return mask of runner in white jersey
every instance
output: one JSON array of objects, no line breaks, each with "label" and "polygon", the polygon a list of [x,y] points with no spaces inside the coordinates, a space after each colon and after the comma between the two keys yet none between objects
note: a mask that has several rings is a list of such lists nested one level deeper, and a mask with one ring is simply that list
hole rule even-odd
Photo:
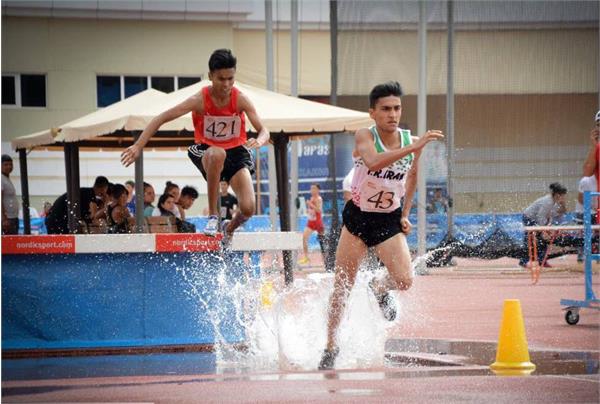
[{"label": "runner in white jersey", "polygon": [[319,369],[332,369],[338,353],[336,334],[349,293],[353,286],[359,266],[369,247],[373,248],[389,272],[383,280],[372,279],[370,286],[383,312],[385,318],[391,321],[397,316],[389,290],[407,290],[412,283],[411,258],[405,235],[409,233],[412,226],[408,218],[416,185],[418,160],[422,148],[431,141],[445,138],[440,131],[430,130],[419,138],[410,137],[410,131],[398,130],[401,114],[401,88],[398,82],[388,82],[374,87],[369,96],[370,105],[369,112],[376,125],[358,130],[355,135],[355,147],[353,154],[355,161],[355,169],[352,185],[352,199],[346,203],[343,213],[343,226],[336,254],[334,289],[330,299],[327,345],[320,362]]}]

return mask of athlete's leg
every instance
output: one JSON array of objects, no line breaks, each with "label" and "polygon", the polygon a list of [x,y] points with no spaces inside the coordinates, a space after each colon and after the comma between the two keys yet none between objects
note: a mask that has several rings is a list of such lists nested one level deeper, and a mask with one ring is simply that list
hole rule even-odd
[{"label": "athlete's leg", "polygon": [[325,243],[325,237],[324,230],[322,229],[318,232],[317,236],[321,251],[324,259],[325,259],[326,252]]},{"label": "athlete's leg", "polygon": [[219,216],[218,207],[218,202],[220,177],[222,172],[226,155],[225,149],[211,145],[204,153],[202,160],[203,167],[206,173],[208,200],[209,215]]},{"label": "athlete's leg", "polygon": [[304,229],[303,234],[303,251],[305,260],[308,260],[308,241],[313,231],[310,227],[306,226]]},{"label": "athlete's leg", "polygon": [[388,275],[386,275],[382,281],[376,282],[374,284],[377,293],[384,293],[391,289],[405,290],[409,289],[413,282],[410,251],[406,240],[406,236],[402,233],[399,233],[374,247],[377,255],[381,260],[388,270]]},{"label": "athlete's leg", "polygon": [[255,195],[250,172],[247,168],[242,168],[236,172],[230,180],[230,184],[237,197],[239,209],[233,217],[226,230],[228,233],[232,233],[241,225],[253,216],[255,212]]},{"label": "athlete's leg", "polygon": [[327,337],[327,349],[331,351],[336,347],[335,337],[345,306],[348,295],[354,284],[360,261],[364,258],[367,248],[361,239],[353,235],[343,226],[341,233],[336,253],[334,285],[333,291],[330,298]]}]

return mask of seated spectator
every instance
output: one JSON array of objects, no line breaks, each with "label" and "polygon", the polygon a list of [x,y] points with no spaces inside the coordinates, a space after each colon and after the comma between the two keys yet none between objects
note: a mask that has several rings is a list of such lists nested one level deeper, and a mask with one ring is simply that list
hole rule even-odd
[{"label": "seated spectator", "polygon": [[152,216],[152,214],[155,208],[153,204],[153,203],[155,199],[155,191],[152,185],[148,183],[144,182],[144,216]]},{"label": "seated spectator", "polygon": [[[37,210],[32,206],[30,206],[29,209],[30,217],[31,219],[35,218],[39,218],[40,216]],[[19,209],[18,218],[22,220],[23,218],[23,208]]]},{"label": "seated spectator", "polygon": [[48,214],[52,206],[52,203],[48,201],[44,201],[42,209],[42,214],[41,212],[40,217],[45,218]]},{"label": "seated spectator", "polygon": [[176,205],[180,197],[180,189],[178,185],[167,180],[166,185],[163,194],[167,194],[171,195],[174,199],[175,204],[173,206],[173,212],[174,216],[180,219],[181,219],[181,214],[179,209]]},{"label": "seated spectator", "polygon": [[[559,183],[552,183],[549,187],[551,192],[543,197],[539,198],[526,208],[523,214],[523,226],[547,226],[560,221],[566,211],[566,197],[567,189]],[[548,243],[550,236],[545,232],[538,232],[536,241],[538,253],[538,260],[541,265],[545,257]],[[529,259],[528,252],[526,248],[518,265],[525,267]],[[528,246],[528,235],[525,231],[524,238],[524,245]],[[549,263],[545,263],[544,267],[550,267]]]},{"label": "seated spectator", "polygon": [[124,184],[128,192],[127,208],[129,209],[131,214],[135,214],[135,182],[131,180],[127,180]]},{"label": "seated spectator", "polygon": [[[68,211],[70,203],[67,199],[66,193],[57,198],[45,219],[45,222],[48,234],[69,234],[68,221]],[[92,220],[91,216],[90,205],[92,203],[96,204],[98,200],[102,200],[106,195],[108,188],[109,182],[107,178],[99,175],[96,179],[92,188],[80,188],[80,216],[83,221],[90,224]]]},{"label": "seated spectator", "polygon": [[175,217],[175,214],[173,213],[174,209],[178,209],[175,205],[175,200],[173,196],[165,193],[165,194],[161,195],[158,202],[158,206],[154,210],[152,216],[167,216],[167,217],[171,216]]},{"label": "seated spectator", "polygon": [[429,203],[427,207],[427,212],[431,213],[442,214],[447,213],[448,209],[448,203],[447,199],[443,196],[441,188],[435,188],[433,196]]},{"label": "seated spectator", "polygon": [[129,226],[128,219],[132,216],[127,207],[127,201],[129,193],[126,187],[121,184],[115,184],[111,193],[112,201],[107,208],[107,215],[108,233],[114,234],[129,233]]},{"label": "seated spectator", "polygon": [[112,194],[114,187],[113,182],[108,184],[107,192],[100,198],[96,198],[90,202],[89,207],[90,214],[91,224],[95,226],[100,226],[107,225],[108,221],[107,210],[109,206],[112,202]]},{"label": "seated spectator", "polygon": [[193,204],[199,195],[196,189],[190,186],[185,186],[182,190],[178,201],[176,204],[180,213],[180,220],[179,217],[176,221],[179,232],[190,233],[195,233],[196,229],[195,225],[185,220],[185,211],[193,206]]}]

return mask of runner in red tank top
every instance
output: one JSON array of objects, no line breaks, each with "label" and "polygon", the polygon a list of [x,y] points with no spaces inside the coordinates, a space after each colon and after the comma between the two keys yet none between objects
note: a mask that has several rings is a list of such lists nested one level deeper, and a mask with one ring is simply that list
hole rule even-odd
[{"label": "runner in red tank top", "polygon": [[[228,243],[234,231],[255,213],[255,199],[251,176],[254,171],[254,163],[249,149],[258,148],[267,143],[269,139],[269,132],[263,125],[251,101],[234,86],[236,67],[236,59],[229,49],[219,49],[213,52],[209,60],[209,78],[213,85],[205,87],[197,94],[152,119],[139,138],[133,145],[123,151],[120,161],[126,166],[132,164],[138,157],[144,146],[163,124],[191,112],[195,130],[195,144],[189,148],[188,155],[207,181],[209,217],[204,231],[206,235],[215,236],[218,230],[218,210],[219,182],[223,180],[229,182],[238,199],[239,209],[231,221],[223,223],[224,244]],[[259,135],[255,138],[248,138],[245,129],[245,115]]]},{"label": "runner in red tank top", "polygon": [[310,261],[308,257],[308,241],[313,231],[316,231],[322,254],[325,261],[324,234],[324,226],[322,218],[322,209],[323,203],[322,198],[320,195],[320,188],[319,184],[312,184],[310,189],[311,197],[307,202],[308,218],[307,224],[303,233],[303,248],[304,256],[298,260],[298,264],[308,264]]}]

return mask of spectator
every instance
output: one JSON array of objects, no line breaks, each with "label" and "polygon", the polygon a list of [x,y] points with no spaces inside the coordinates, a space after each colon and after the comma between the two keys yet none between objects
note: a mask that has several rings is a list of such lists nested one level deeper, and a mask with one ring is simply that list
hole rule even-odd
[{"label": "spectator", "polygon": [[127,202],[129,193],[126,187],[121,184],[115,184],[111,192],[112,202],[107,207],[107,215],[108,233],[114,234],[129,233],[129,225],[128,220],[131,216],[131,214],[127,207]]},{"label": "spectator", "polygon": [[127,207],[129,210],[131,214],[135,214],[135,182],[131,180],[127,180],[124,184],[128,192]]},{"label": "spectator", "polygon": [[433,196],[426,210],[430,213],[445,214],[448,210],[448,203],[447,199],[443,196],[441,188],[435,188]]},{"label": "spectator", "polygon": [[113,202],[112,195],[114,188],[114,184],[109,182],[106,193],[101,196],[96,198],[89,203],[89,207],[91,224],[95,226],[102,226],[108,224],[108,208]]},{"label": "spectator", "polygon": [[229,187],[229,183],[226,181],[220,181],[220,216],[221,220],[231,220],[233,216],[237,209],[238,201],[236,197],[232,194],[228,192]]},{"label": "spectator", "polygon": [[178,218],[176,221],[177,227],[179,232],[186,233],[195,233],[196,229],[195,225],[185,220],[185,210],[191,208],[193,204],[199,195],[196,189],[190,186],[185,186],[182,190],[177,204],[176,204],[179,210],[181,219]]},{"label": "spectator", "polygon": [[[30,218],[39,218],[40,216],[37,210],[37,209],[32,206],[29,207]],[[19,210],[18,218],[21,220],[23,219],[23,211],[24,210],[20,209]]]},{"label": "spectator", "polygon": [[[597,179],[595,175],[587,177],[581,178],[578,188],[578,195],[575,212],[575,222],[578,224],[583,224],[584,220],[583,197],[583,193],[586,191],[597,192]],[[597,209],[598,203],[598,198],[592,198],[592,224],[597,222],[595,213]],[[582,263],[583,259],[583,248],[579,246],[578,250],[577,261]]]},{"label": "spectator", "polygon": [[1,158],[2,168],[1,196],[2,208],[2,234],[18,234],[19,224],[18,214],[19,212],[19,206],[16,194],[16,190],[9,177],[13,170],[13,160],[8,154],[2,154]]},{"label": "spectator", "polygon": [[[545,196],[541,197],[528,206],[523,213],[523,226],[544,226],[551,225],[556,222],[560,221],[566,211],[565,196],[568,190],[559,183],[552,183],[549,187],[551,192]],[[541,265],[545,257],[549,236],[546,232],[538,232],[536,241],[538,253],[538,260]],[[527,249],[525,249],[522,257],[519,262],[519,266],[526,267],[529,258]],[[528,246],[528,235],[525,231],[524,238],[524,245]],[[544,267],[552,267],[546,261]]]},{"label": "spectator", "polygon": [[164,216],[168,217],[171,216],[175,217],[174,210],[176,209],[174,196],[166,193],[161,195],[158,202],[158,206],[154,210],[152,216]]},{"label": "spectator", "polygon": [[145,217],[150,216],[152,216],[152,213],[155,208],[153,204],[153,203],[155,199],[155,191],[152,185],[148,183],[144,182],[144,215]]},{"label": "spectator", "polygon": [[[99,175],[96,179],[92,188],[80,188],[80,204],[79,206],[81,219],[90,225],[92,221],[92,213],[91,206],[96,205],[101,212],[100,205],[104,205],[106,199],[109,186],[109,182],[107,178]],[[68,215],[69,203],[66,193],[56,199],[45,220],[46,227],[49,234],[69,234],[68,221]]]},{"label": "spectator", "polygon": [[585,161],[583,167],[583,176],[591,176],[597,173],[597,167],[596,150],[599,138],[600,130],[600,109],[595,116],[595,125],[590,132],[590,147]]},{"label": "spectator", "polygon": [[40,217],[45,218],[48,214],[52,206],[52,203],[48,201],[44,201],[42,209],[42,214],[41,212]]},{"label": "spectator", "polygon": [[178,185],[167,180],[166,185],[163,194],[168,194],[172,196],[174,200],[175,204],[173,206],[173,212],[174,216],[180,219],[181,219],[181,214],[176,204],[177,204],[178,201],[180,196],[180,189]]}]

